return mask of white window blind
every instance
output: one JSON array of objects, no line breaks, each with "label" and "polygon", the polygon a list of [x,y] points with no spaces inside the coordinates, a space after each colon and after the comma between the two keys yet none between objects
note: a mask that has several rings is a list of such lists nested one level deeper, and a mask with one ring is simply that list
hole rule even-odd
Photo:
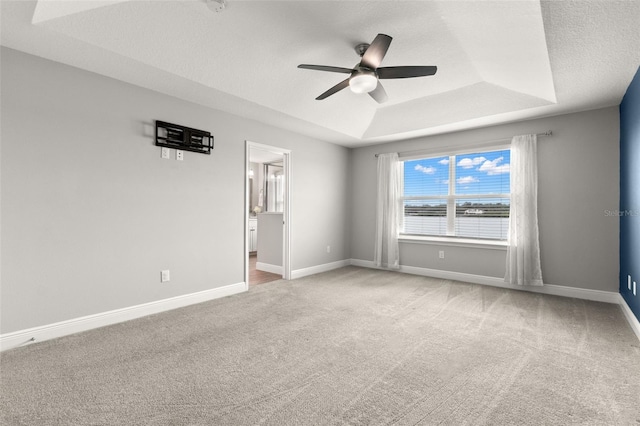
[{"label": "white window blind", "polygon": [[443,236],[503,240],[507,239],[510,195],[510,149],[495,149],[463,154],[448,155],[408,160],[404,161],[404,192],[401,200],[404,213],[404,235]]}]

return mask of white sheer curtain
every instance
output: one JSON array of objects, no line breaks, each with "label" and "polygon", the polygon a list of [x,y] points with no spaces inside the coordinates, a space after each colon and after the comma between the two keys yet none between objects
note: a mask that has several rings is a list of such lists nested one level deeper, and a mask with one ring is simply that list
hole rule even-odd
[{"label": "white sheer curtain", "polygon": [[375,266],[392,269],[399,269],[399,254],[398,235],[402,216],[399,198],[402,194],[403,188],[403,181],[402,166],[398,159],[397,153],[378,154],[377,173],[377,195],[374,262]]},{"label": "white sheer curtain", "polygon": [[511,145],[511,165],[510,169],[511,197],[505,282],[520,285],[542,286],[543,284],[540,260],[539,237],[537,211],[537,135],[522,135],[513,137]]}]

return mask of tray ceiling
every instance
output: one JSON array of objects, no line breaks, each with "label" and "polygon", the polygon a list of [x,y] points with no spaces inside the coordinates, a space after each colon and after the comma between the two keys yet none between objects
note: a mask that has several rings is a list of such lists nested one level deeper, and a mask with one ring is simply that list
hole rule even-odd
[{"label": "tray ceiling", "polygon": [[[230,1],[224,11],[215,14],[200,0],[167,1],[2,1],[2,45],[99,73],[217,109],[224,110],[346,146],[357,146],[618,104],[640,63],[640,2],[618,1],[398,1]],[[378,32],[394,37],[382,65],[438,65],[436,76],[382,81],[390,99],[384,105],[346,89],[320,102],[314,98],[346,77],[340,74],[298,69],[300,63],[353,67],[359,60],[353,46],[363,42],[371,42]]]}]

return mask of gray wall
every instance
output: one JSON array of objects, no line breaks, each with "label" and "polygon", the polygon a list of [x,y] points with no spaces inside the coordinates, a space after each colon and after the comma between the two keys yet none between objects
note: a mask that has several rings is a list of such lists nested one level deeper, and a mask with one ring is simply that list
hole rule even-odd
[{"label": "gray wall", "polygon": [[[376,163],[374,153],[414,151],[421,149],[460,147],[509,137],[519,134],[553,131],[553,136],[540,139],[538,146],[539,184],[539,219],[542,269],[545,283],[566,286],[617,292],[618,284],[618,246],[619,224],[618,218],[605,215],[605,210],[616,210],[619,198],[619,115],[617,106],[592,111],[546,118],[356,149],[352,152],[351,189],[353,196],[351,247],[352,259],[373,260],[373,235],[375,212]],[[401,243],[400,252],[402,265],[503,278],[505,269],[505,250],[444,246],[436,244]],[[438,250],[446,250],[445,260],[438,260]]]},{"label": "gray wall", "polygon": [[257,219],[257,262],[277,266],[282,266],[283,262],[283,236],[284,232],[283,225],[283,213],[260,213]]},{"label": "gray wall", "polygon": [[[50,61],[3,48],[1,52],[2,126],[1,187],[2,267],[1,334],[236,283],[244,281],[244,183],[245,139],[292,150],[292,266],[294,270],[350,258],[347,223],[350,216],[347,185],[350,154],[348,149],[329,144]],[[184,161],[163,160],[147,130],[158,119],[212,131],[216,144],[211,156],[186,152]],[[160,283],[160,270],[171,269],[171,283]],[[325,253],[327,244],[332,244],[332,253]]]}]

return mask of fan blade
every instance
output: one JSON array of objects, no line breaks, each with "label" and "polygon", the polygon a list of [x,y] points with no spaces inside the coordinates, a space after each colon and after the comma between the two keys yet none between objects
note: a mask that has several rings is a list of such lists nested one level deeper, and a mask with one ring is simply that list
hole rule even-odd
[{"label": "fan blade", "polygon": [[334,86],[317,97],[316,100],[322,100],[349,86],[349,77],[341,82]]},{"label": "fan blade", "polygon": [[437,70],[437,66],[399,66],[395,67],[381,67],[376,70],[379,79],[388,79],[407,78],[427,76],[434,75]]},{"label": "fan blade", "polygon": [[342,73],[351,74],[354,70],[352,69],[340,67],[326,66],[319,65],[299,64],[298,68],[314,70],[323,71]]},{"label": "fan blade", "polygon": [[369,93],[370,96],[379,103],[383,103],[387,101],[388,97],[386,92],[381,83],[378,80],[378,83],[375,89]]},{"label": "fan blade", "polygon": [[387,51],[392,40],[392,37],[384,34],[378,34],[362,56],[361,65],[371,69],[376,70],[380,65]]}]

